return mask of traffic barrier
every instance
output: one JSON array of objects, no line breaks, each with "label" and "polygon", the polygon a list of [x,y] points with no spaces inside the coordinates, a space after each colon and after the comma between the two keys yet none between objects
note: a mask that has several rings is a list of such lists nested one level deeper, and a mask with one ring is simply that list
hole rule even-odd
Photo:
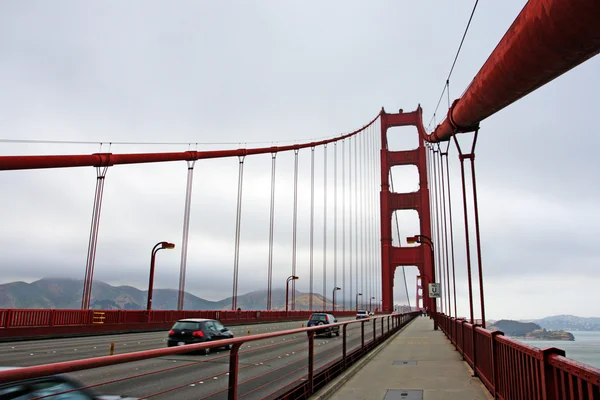
[{"label": "traffic barrier", "polygon": [[[232,325],[308,319],[312,311],[244,311],[222,310],[185,310],[181,311],[171,310],[71,310],[49,309],[0,309],[0,339],[7,340],[13,338],[23,339],[30,338],[115,333],[149,331],[167,329],[177,320],[187,318],[198,318],[217,319],[228,325]],[[336,311],[336,316],[355,316],[355,311]]]}]

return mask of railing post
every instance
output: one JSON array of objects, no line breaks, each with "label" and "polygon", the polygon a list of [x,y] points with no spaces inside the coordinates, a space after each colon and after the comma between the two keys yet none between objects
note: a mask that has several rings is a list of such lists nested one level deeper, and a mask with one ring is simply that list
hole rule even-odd
[{"label": "railing post", "polygon": [[477,333],[476,329],[477,327],[481,327],[482,326],[478,324],[474,324],[472,328],[472,336],[473,356],[473,377],[478,377],[477,368],[477,344],[476,337]]},{"label": "railing post", "polygon": [[[308,334],[308,375],[309,393],[312,394],[314,389],[314,331],[309,331]],[[344,339],[345,341],[345,334]],[[344,349],[345,351],[345,346]]]},{"label": "railing post", "polygon": [[462,320],[461,321],[461,353],[463,360],[466,360],[465,355],[465,349],[464,345],[465,341],[465,330],[464,325],[466,322],[466,320],[464,319]]},{"label": "railing post", "polygon": [[361,322],[361,350],[364,355],[364,325],[365,321],[363,319]]},{"label": "railing post", "polygon": [[505,334],[500,331],[493,331],[491,334],[491,347],[492,364],[491,362],[492,368],[492,376],[493,382],[492,380],[493,391],[492,396],[493,394],[495,400],[499,398],[497,393],[498,389],[498,366],[497,343],[497,336],[502,336]]},{"label": "railing post", "polygon": [[239,353],[239,349],[243,343],[239,343],[237,344],[233,344],[232,348],[230,351],[229,374],[229,381],[228,400],[237,400],[237,391],[238,369]]},{"label": "railing post", "polygon": [[347,324],[346,324],[344,325],[343,326],[343,336],[342,340],[343,340],[342,346],[343,354],[343,361],[344,369],[348,368],[347,367],[347,358],[346,360],[347,352]]},{"label": "railing post", "polygon": [[373,320],[373,342],[374,346],[376,342],[376,323],[377,319],[375,317]]},{"label": "railing post", "polygon": [[556,390],[557,385],[552,368],[548,361],[550,355],[557,354],[555,355],[565,356],[565,351],[557,348],[549,348],[541,349],[542,356],[539,361],[540,363],[541,380],[542,400],[558,400],[560,397]]},{"label": "railing post", "polygon": [[381,337],[383,340],[384,334],[384,318],[381,318]]}]

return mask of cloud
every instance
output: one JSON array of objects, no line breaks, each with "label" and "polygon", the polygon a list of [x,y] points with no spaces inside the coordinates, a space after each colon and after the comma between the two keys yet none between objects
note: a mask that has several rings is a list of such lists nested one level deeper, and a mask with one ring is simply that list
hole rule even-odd
[{"label": "cloud", "polygon": [[[435,9],[422,4],[340,2],[309,8],[292,4],[261,1],[246,4],[181,2],[167,7],[157,1],[94,5],[66,1],[47,5],[23,1],[0,6],[0,74],[3,89],[0,93],[0,139],[74,140],[91,144],[34,144],[0,143],[0,155],[126,153],[214,149],[308,141],[352,131],[366,123],[384,106],[390,112],[423,108],[426,122],[440,122],[446,111],[445,96],[434,118],[433,113],[472,5],[438,4]],[[476,148],[476,162],[486,306],[490,317],[528,318],[561,312],[592,316],[599,300],[592,290],[600,278],[595,245],[600,219],[596,204],[600,166],[588,138],[593,135],[599,61],[597,56],[483,122]],[[45,276],[84,276],[96,176],[93,168],[0,172],[0,228],[2,280],[33,280]],[[156,287],[178,287],[187,164],[180,162],[110,167],[106,179],[94,278],[116,284],[146,285],[150,250],[157,241],[176,242],[176,249],[158,253]],[[195,163],[188,257],[187,289],[204,298],[219,299],[231,295],[235,236],[238,159],[202,160]],[[349,266],[363,265],[361,256],[356,259],[356,230],[366,221],[378,221],[378,170],[366,168],[364,196],[350,196],[349,178],[379,157],[376,148],[364,162],[346,155],[344,168],[338,147],[338,197],[347,192],[345,205],[333,206],[333,146],[328,147],[328,187],[324,188],[324,150],[316,148],[313,241],[314,288],[322,291],[324,196],[327,191],[327,286],[333,287],[334,211],[338,212],[338,285],[343,266],[346,270],[343,294],[350,297]],[[266,288],[269,241],[271,156],[245,158],[240,253],[240,292]],[[458,98],[526,2],[505,4],[480,4],[450,81],[450,97]],[[282,288],[292,268],[294,153],[276,155],[273,286]],[[311,151],[299,152],[297,235],[297,289],[308,291],[310,268]],[[465,244],[459,162],[453,145],[450,156],[458,304],[461,315],[468,313]],[[390,129],[388,140],[392,148],[412,148],[417,144],[414,129]],[[414,168],[393,168],[396,191],[415,191],[417,175]],[[415,212],[399,212],[400,240],[419,232]],[[406,302],[404,274],[396,270],[394,294],[398,302]],[[404,268],[410,300],[414,305],[416,268]],[[368,204],[366,218],[355,224],[356,199]],[[378,254],[377,223],[372,223],[369,252]],[[476,275],[475,233],[471,224],[472,266]],[[459,138],[464,150],[470,137]],[[170,142],[162,145],[122,143]],[[376,126],[368,134],[378,138]],[[347,257],[342,259],[342,237]]]}]

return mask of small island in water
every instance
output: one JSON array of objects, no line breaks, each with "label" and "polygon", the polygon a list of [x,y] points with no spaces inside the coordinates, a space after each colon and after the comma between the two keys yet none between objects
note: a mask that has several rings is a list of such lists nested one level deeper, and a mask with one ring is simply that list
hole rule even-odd
[{"label": "small island in water", "polygon": [[535,323],[527,322],[521,322],[510,320],[499,320],[487,327],[490,330],[497,330],[501,331],[508,336],[517,337],[525,339],[544,340],[550,340],[573,341],[575,340],[574,336],[570,333],[562,330],[545,330]]}]

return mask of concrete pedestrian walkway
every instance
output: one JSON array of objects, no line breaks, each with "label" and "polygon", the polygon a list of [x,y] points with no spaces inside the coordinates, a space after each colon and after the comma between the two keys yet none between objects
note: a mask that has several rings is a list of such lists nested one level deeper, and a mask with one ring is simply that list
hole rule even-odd
[{"label": "concrete pedestrian walkway", "polygon": [[344,374],[313,395],[310,399],[350,400],[354,399],[415,400],[487,400],[493,398],[478,378],[473,378],[471,369],[458,352],[445,336],[441,330],[433,331],[433,321],[426,317],[418,317],[407,326],[352,367]]}]

